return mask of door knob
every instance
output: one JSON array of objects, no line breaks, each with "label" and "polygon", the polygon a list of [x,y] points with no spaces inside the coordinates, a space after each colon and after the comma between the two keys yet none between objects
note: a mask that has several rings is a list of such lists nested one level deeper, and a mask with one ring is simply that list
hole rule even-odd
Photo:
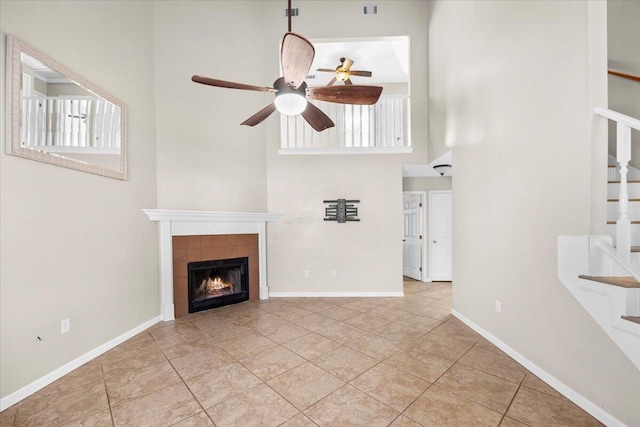
[{"label": "door knob", "polygon": [[406,239],[403,239],[403,242],[406,242]]},{"label": "door knob", "polygon": [[431,241],[434,243],[437,243],[437,241],[435,240]]}]

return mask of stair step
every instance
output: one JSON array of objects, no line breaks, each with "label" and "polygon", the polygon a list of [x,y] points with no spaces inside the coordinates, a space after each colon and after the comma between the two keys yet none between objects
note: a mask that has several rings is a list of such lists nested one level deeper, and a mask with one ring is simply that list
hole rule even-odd
[{"label": "stair step", "polygon": [[[629,202],[640,202],[640,198],[631,198],[633,199],[628,199]],[[619,202],[619,199],[607,199],[607,202]]]},{"label": "stair step", "polygon": [[579,278],[592,281],[608,284],[615,286],[627,288],[640,288],[640,283],[636,281],[633,277],[621,277],[599,276],[579,275]]},{"label": "stair step", "polygon": [[[633,253],[640,253],[640,246],[631,246],[630,248],[630,252]],[[615,245],[614,248],[617,248]]]},{"label": "stair step", "polygon": [[630,321],[636,323],[640,324],[640,316],[621,316],[622,319]]},{"label": "stair step", "polygon": [[[609,184],[618,184],[622,182],[619,180],[615,180],[613,181],[608,181]],[[627,183],[640,183],[640,180],[628,180]]]}]

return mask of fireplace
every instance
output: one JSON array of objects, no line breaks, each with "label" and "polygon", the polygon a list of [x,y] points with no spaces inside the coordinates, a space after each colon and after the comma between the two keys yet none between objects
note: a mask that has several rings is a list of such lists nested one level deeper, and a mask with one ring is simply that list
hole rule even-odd
[{"label": "fireplace", "polygon": [[195,312],[237,303],[249,300],[248,257],[194,262],[187,263],[188,274],[189,313]]}]

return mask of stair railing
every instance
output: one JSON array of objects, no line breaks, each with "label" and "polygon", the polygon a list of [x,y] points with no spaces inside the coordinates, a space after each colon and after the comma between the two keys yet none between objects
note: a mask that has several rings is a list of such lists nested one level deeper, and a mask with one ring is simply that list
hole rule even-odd
[{"label": "stair railing", "polygon": [[631,246],[631,223],[627,215],[629,202],[627,176],[628,170],[628,164],[631,158],[631,130],[632,128],[640,131],[640,120],[628,116],[609,109],[601,108],[595,108],[596,114],[616,122],[617,154],[617,161],[619,165],[620,181],[619,206],[619,215],[616,224],[616,239],[617,253],[620,258],[626,262],[630,262]]}]

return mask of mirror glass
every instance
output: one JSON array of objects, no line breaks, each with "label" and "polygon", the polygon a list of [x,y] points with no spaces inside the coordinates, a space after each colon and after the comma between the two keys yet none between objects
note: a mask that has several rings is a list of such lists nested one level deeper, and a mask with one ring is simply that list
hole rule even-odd
[{"label": "mirror glass", "polygon": [[10,66],[11,107],[8,111],[11,131],[11,136],[7,149],[9,154],[118,179],[126,179],[126,108],[123,103],[49,57],[13,36],[8,36],[8,62]]}]

